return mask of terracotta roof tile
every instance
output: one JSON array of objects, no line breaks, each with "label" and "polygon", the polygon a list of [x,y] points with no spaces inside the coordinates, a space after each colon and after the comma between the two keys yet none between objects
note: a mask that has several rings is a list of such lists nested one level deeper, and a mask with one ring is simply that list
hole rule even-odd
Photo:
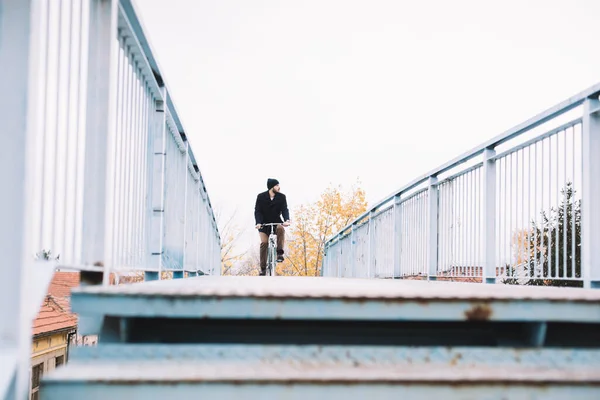
[{"label": "terracotta roof tile", "polygon": [[60,272],[55,272],[55,273],[49,287],[48,293],[56,298],[63,297],[69,297],[71,292],[72,288],[79,286],[80,282],[80,272]]},{"label": "terracotta roof tile", "polygon": [[[69,311],[63,308],[56,299],[49,295],[45,299],[36,318],[33,322],[33,334],[36,335],[55,331],[68,328],[75,328],[77,325],[77,316]],[[63,304],[65,304],[65,300],[62,300]]]},{"label": "terracotta roof tile", "polygon": [[70,303],[71,288],[79,286],[80,276],[79,272],[60,272],[55,272],[49,287],[48,292],[33,323],[33,334],[38,335],[68,328],[75,328],[77,325],[77,315],[71,312]]}]

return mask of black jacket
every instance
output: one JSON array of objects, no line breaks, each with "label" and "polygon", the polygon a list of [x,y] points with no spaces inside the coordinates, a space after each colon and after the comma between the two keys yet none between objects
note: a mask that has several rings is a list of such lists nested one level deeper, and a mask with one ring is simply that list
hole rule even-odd
[{"label": "black jacket", "polygon": [[[289,214],[286,197],[283,193],[276,193],[272,201],[268,191],[265,192],[261,193],[257,196],[255,207],[255,218],[256,224],[271,223],[279,223],[284,222],[290,219]],[[270,234],[270,229],[262,228],[259,230]],[[283,216],[283,220],[282,222],[281,216]]]}]

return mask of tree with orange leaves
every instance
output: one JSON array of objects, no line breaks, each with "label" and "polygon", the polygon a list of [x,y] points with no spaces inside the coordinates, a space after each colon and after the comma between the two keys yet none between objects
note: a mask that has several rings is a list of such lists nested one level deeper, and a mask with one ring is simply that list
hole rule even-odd
[{"label": "tree with orange leaves", "polygon": [[287,243],[286,261],[278,266],[278,275],[288,275],[315,276],[319,275],[324,252],[325,242],[330,236],[366,211],[367,205],[365,198],[365,193],[358,182],[345,192],[341,186],[330,186],[323,192],[315,203],[302,205],[294,210],[294,224],[291,229]]}]

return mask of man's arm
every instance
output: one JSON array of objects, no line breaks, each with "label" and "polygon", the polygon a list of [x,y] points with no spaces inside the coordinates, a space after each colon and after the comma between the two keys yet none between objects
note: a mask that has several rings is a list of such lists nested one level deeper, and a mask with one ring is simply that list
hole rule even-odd
[{"label": "man's arm", "polygon": [[256,200],[254,212],[256,225],[259,225],[263,223],[264,219],[263,215],[260,209],[260,195],[259,193]]},{"label": "man's arm", "polygon": [[283,199],[282,211],[282,215],[284,219],[284,222],[286,222],[290,221],[290,217],[288,208],[287,204],[287,200],[285,196]]}]

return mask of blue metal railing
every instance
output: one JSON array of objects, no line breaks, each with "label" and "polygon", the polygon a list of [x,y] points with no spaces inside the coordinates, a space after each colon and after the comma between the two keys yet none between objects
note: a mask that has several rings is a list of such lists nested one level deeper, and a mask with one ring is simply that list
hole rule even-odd
[{"label": "blue metal railing", "polygon": [[[0,398],[11,398],[27,389],[31,321],[37,312],[53,273],[58,268],[102,272],[106,285],[123,274],[138,273],[149,279],[159,279],[169,270],[175,278],[186,275],[220,274],[220,238],[210,199],[188,138],[131,0],[4,1],[0,7],[0,38],[11,38],[0,42],[1,86],[7,90],[0,112],[4,124],[0,176],[6,190],[1,198],[0,251],[3,257],[2,271],[7,278],[0,282],[0,301],[14,305],[0,310]],[[59,258],[46,262],[48,251]]]},{"label": "blue metal railing", "polygon": [[537,284],[545,280],[559,281],[562,286],[597,286],[600,281],[600,214],[597,206],[600,202],[600,185],[596,177],[600,172],[599,83],[414,180],[378,202],[328,240],[322,270],[323,276],[385,278],[459,278],[492,283],[498,281]]}]

